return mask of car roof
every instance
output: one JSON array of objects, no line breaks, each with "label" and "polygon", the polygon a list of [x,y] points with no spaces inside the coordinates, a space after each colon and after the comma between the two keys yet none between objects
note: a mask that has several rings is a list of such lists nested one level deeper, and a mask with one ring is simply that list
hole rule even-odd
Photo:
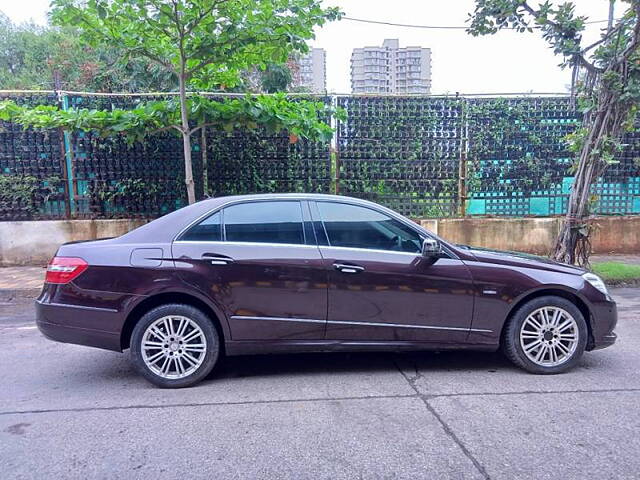
[{"label": "car roof", "polygon": [[234,202],[276,199],[288,199],[329,200],[355,204],[367,205],[376,207],[397,215],[398,214],[382,206],[369,201],[345,196],[325,194],[305,193],[272,193],[268,194],[256,194],[216,197],[202,200],[165,215],[131,231],[117,239],[118,242],[131,243],[170,243],[178,233],[191,224],[211,211],[228,203]]}]

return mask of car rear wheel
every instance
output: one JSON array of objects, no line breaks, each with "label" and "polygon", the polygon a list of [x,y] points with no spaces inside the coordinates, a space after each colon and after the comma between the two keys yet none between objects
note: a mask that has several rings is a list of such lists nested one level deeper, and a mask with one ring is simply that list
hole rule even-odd
[{"label": "car rear wheel", "polygon": [[532,373],[543,374],[552,374],[565,372],[575,366],[580,359],[586,347],[588,331],[584,317],[576,305],[564,298],[552,296],[547,296],[534,299],[521,306],[511,318],[505,330],[503,340],[503,349],[508,358],[516,365]]},{"label": "car rear wheel", "polygon": [[218,360],[220,348],[219,336],[211,320],[203,312],[192,306],[183,304],[167,304],[155,308],[146,313],[136,325],[132,333],[131,344],[131,357],[136,369],[150,382],[162,388],[177,388],[186,387],[196,384],[208,375]]}]

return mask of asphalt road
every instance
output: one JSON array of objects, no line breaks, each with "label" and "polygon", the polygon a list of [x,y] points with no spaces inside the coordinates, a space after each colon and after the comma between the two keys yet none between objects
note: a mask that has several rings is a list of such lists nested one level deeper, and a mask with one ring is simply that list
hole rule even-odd
[{"label": "asphalt road", "polygon": [[137,376],[129,366],[127,355],[46,341],[33,326],[33,308],[25,300],[0,304],[0,474],[2,478],[156,478],[298,478],[538,478],[638,478],[640,459],[640,289],[618,289],[613,292],[620,307],[619,340],[615,347],[586,354],[578,369],[560,376],[532,376],[514,368],[498,354],[455,353],[294,355],[227,359],[200,387],[171,391],[156,389]]}]

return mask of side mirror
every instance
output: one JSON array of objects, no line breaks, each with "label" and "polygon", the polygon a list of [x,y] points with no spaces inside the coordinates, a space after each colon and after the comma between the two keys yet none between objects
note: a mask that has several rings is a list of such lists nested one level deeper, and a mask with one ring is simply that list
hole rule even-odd
[{"label": "side mirror", "polygon": [[440,243],[436,240],[431,238],[426,238],[422,244],[422,256],[428,258],[437,258],[440,254],[442,252]]}]

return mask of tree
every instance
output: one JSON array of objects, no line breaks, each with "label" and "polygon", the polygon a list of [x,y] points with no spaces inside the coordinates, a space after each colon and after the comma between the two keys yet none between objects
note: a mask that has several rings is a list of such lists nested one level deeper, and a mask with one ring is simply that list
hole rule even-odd
[{"label": "tree", "polygon": [[307,49],[306,40],[312,38],[314,27],[340,17],[340,12],[335,8],[322,9],[319,0],[52,0],[52,19],[56,24],[78,27],[87,41],[93,45],[106,45],[123,48],[132,55],[147,58],[175,76],[178,84],[180,111],[180,124],[171,126],[182,134],[185,166],[185,179],[189,204],[195,202],[195,193],[191,157],[191,135],[197,131],[190,122],[190,108],[187,91],[191,85],[205,83],[211,85],[232,86],[240,82],[241,72],[254,65],[264,66],[268,62],[283,63],[292,51]]},{"label": "tree", "polygon": [[553,256],[559,261],[588,265],[591,227],[589,221],[593,200],[590,188],[614,160],[614,155],[621,147],[621,137],[625,131],[632,129],[640,100],[640,0],[627,0],[628,8],[618,23],[613,23],[613,8],[610,8],[610,20],[600,39],[591,45],[583,46],[581,41],[587,18],[576,15],[574,2],[565,2],[556,6],[548,0],[533,8],[526,0],[476,0],[476,5],[468,32],[474,35],[494,34],[501,29],[510,28],[521,32],[537,30],[562,59],[561,67],[573,69],[573,89],[578,96],[578,104],[583,114],[583,126],[568,138],[572,150],[576,153],[575,174],[564,222],[556,241]]},{"label": "tree", "polygon": [[242,73],[240,82],[233,87],[224,89],[226,91],[238,93],[244,92],[257,93],[273,93],[289,91],[289,88],[292,82],[291,71],[289,65],[289,61],[285,64],[269,63],[263,69],[258,66],[246,70]]},{"label": "tree", "polygon": [[[203,128],[210,127],[228,132],[238,128],[263,128],[272,133],[288,131],[291,136],[328,141],[333,131],[323,118],[332,115],[344,120],[344,111],[335,111],[321,102],[305,100],[289,101],[284,94],[269,95],[251,95],[225,100],[200,96],[191,97],[187,103],[188,115],[198,123],[192,130],[196,132]],[[68,130],[96,131],[101,137],[124,136],[130,144],[157,133],[180,128],[182,115],[180,100],[157,101],[144,103],[133,109],[92,110],[84,108],[63,110],[56,106],[42,105],[34,107],[18,105],[12,100],[0,101],[0,120],[38,129],[60,128]]]},{"label": "tree", "polygon": [[291,72],[286,64],[281,64],[269,63],[262,74],[261,77],[262,90],[267,93],[286,92],[292,81]]},{"label": "tree", "polygon": [[145,58],[128,59],[121,48],[109,47],[91,47],[82,42],[76,29],[72,28],[58,28],[30,23],[15,24],[5,15],[0,12],[0,89],[59,89],[79,91],[117,92],[146,91],[169,91],[177,89],[177,82],[166,72]]}]

